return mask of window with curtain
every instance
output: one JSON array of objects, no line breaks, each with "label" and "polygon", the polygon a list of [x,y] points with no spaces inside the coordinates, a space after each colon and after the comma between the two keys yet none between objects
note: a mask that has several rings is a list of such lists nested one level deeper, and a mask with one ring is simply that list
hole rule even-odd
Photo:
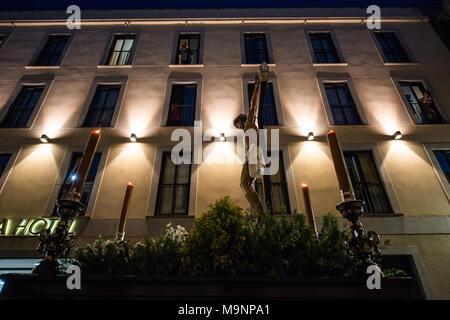
[{"label": "window with curtain", "polygon": [[356,106],[349,89],[347,83],[324,83],[324,85],[328,101],[335,124],[340,125],[354,125],[361,124],[362,122],[358,113]]},{"label": "window with curtain", "polygon": [[448,183],[450,184],[450,150],[434,150],[433,152],[436,157],[441,168],[446,177]]},{"label": "window with curtain", "polygon": [[341,62],[337,53],[337,51],[332,39],[331,34],[327,32],[322,33],[310,32],[309,35],[311,43],[315,58],[315,62],[320,63],[337,63]]},{"label": "window with curtain", "polygon": [[111,126],[112,119],[115,109],[121,86],[119,85],[98,85],[92,101],[83,124],[83,127],[107,127]]},{"label": "window with curtain", "polygon": [[269,57],[267,44],[266,39],[266,35],[262,33],[244,33],[245,53],[245,64],[261,64],[264,62],[271,63]]},{"label": "window with curtain", "polygon": [[355,194],[355,197],[359,200],[365,201],[365,206],[364,211],[367,213],[393,213],[393,211],[387,196],[383,182],[380,177],[378,170],[373,159],[372,152],[370,151],[345,151],[344,156],[345,160]]},{"label": "window with curtain", "polygon": [[374,32],[376,38],[384,54],[385,62],[394,62],[402,63],[411,62],[405,51],[399,41],[395,33],[393,32]]},{"label": "window with curtain", "polygon": [[[273,84],[269,81],[267,84],[265,96],[263,113],[264,125],[268,125],[277,126],[278,124],[274,94],[273,88]],[[254,82],[248,84],[248,88],[249,106],[252,97],[255,86]]]},{"label": "window with curtain", "polygon": [[180,34],[178,40],[177,50],[176,55],[176,59],[175,64],[199,64],[200,37],[200,34]]},{"label": "window with curtain", "polygon": [[2,177],[3,173],[4,173],[9,161],[11,157],[11,154],[9,153],[0,153],[0,178]]},{"label": "window with curtain", "polygon": [[191,164],[181,164],[177,165],[172,162],[170,152],[164,152],[162,156],[162,161],[157,196],[156,210],[155,215],[187,215],[189,207],[190,179],[191,173]]},{"label": "window with curtain", "polygon": [[[290,208],[288,192],[288,188],[286,179],[282,152],[280,150],[279,155],[279,170],[275,175],[267,176],[260,177],[255,180],[255,188],[260,197],[264,203],[266,203],[267,207],[270,208],[273,214],[281,214],[283,206],[285,208],[287,213],[290,213]],[[262,182],[264,178],[264,182],[266,190],[263,190]]]},{"label": "window with curtain", "polygon": [[39,100],[44,89],[44,86],[24,86],[8,110],[0,125],[0,127],[7,128],[26,128],[29,120]]},{"label": "window with curtain", "polygon": [[172,87],[171,96],[169,106],[167,126],[194,126],[195,108],[196,102],[197,84],[173,84]]},{"label": "window with curtain", "polygon": [[61,64],[62,55],[67,45],[70,35],[50,35],[44,47],[40,53],[38,58],[34,64],[34,65],[39,66],[55,66]]},{"label": "window with curtain", "polygon": [[[74,152],[72,155],[69,167],[66,173],[63,184],[61,186],[58,193],[58,199],[64,199],[68,194],[73,185],[74,181],[78,178],[76,174],[82,158],[83,152]],[[91,194],[97,173],[101,158],[101,154],[99,152],[95,154],[89,170],[88,175],[84,184],[81,196],[81,202],[86,206],[88,205]],[[56,206],[55,206],[53,214],[54,216],[56,213]]]},{"label": "window with curtain", "polygon": [[427,104],[423,104],[424,95],[425,90],[422,82],[418,82],[400,81],[399,83],[402,91],[416,120],[420,124],[434,124],[445,123],[439,111],[433,101],[431,99],[431,103]]},{"label": "window with curtain", "polygon": [[135,34],[121,34],[119,35],[114,35],[111,47],[105,63],[107,65],[129,65],[131,62],[131,53],[135,39]]}]

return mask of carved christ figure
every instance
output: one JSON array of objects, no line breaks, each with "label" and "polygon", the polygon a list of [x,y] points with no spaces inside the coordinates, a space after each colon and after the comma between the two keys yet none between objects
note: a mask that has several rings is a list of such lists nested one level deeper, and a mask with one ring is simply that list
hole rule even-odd
[{"label": "carved christ figure", "polygon": [[[268,68],[265,63],[260,67],[261,73],[260,77],[256,74],[255,81],[255,86],[249,107],[248,115],[240,114],[233,122],[235,127],[244,131],[245,142],[245,161],[242,169],[240,185],[251,208],[256,210],[258,217],[258,222],[260,222],[263,214],[263,205],[261,199],[255,189],[254,183],[260,170],[263,166],[262,161],[262,157],[260,153],[260,145],[259,130],[257,122],[258,116],[258,111],[262,112],[262,110],[258,110],[260,103],[261,81],[267,81],[268,77]],[[256,140],[257,164],[249,164],[249,149],[254,152],[256,150],[250,147],[250,142],[249,135],[245,135],[246,131],[251,129],[254,130],[256,134]]]}]

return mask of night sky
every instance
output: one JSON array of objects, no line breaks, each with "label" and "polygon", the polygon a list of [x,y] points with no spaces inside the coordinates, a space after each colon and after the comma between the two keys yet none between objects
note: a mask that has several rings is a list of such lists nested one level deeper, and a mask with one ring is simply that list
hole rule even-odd
[{"label": "night sky", "polygon": [[180,8],[253,8],[260,7],[264,8],[285,7],[343,7],[347,6],[352,7],[366,7],[373,4],[377,4],[381,7],[386,6],[409,6],[419,4],[438,4],[442,0],[340,0],[342,1],[334,0],[0,0],[0,10],[63,10],[73,4],[78,5],[82,9],[149,9]]}]

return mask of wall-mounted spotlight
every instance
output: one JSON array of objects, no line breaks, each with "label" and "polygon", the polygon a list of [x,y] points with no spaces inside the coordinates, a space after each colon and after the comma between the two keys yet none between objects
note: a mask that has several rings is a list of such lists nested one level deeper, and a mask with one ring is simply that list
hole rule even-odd
[{"label": "wall-mounted spotlight", "polygon": [[393,138],[396,140],[398,140],[402,138],[402,133],[400,131],[396,131],[393,135]]},{"label": "wall-mounted spotlight", "polygon": [[314,140],[314,136],[313,132],[309,132],[308,136],[307,137],[308,140],[310,141]]},{"label": "wall-mounted spotlight", "polygon": [[43,143],[49,143],[50,140],[48,136],[44,134],[42,134],[40,138],[40,141]]},{"label": "wall-mounted spotlight", "polygon": [[222,133],[221,132],[219,140],[222,142],[224,142],[226,140],[225,135],[226,134]]},{"label": "wall-mounted spotlight", "polygon": [[136,142],[137,141],[137,137],[136,134],[132,133],[130,136],[130,138],[129,138],[131,142]]}]

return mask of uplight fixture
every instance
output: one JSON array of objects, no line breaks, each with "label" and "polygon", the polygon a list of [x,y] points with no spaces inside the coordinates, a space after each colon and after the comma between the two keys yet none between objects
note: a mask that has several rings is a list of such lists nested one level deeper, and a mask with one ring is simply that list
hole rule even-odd
[{"label": "uplight fixture", "polygon": [[49,143],[50,140],[48,136],[44,134],[42,134],[40,138],[40,141],[43,143]]},{"label": "uplight fixture", "polygon": [[307,137],[308,140],[310,141],[314,140],[314,136],[313,132],[309,132],[308,136]]},{"label": "uplight fixture", "polygon": [[136,142],[137,141],[137,137],[136,134],[132,133],[130,136],[130,138],[129,138],[131,142]]},{"label": "uplight fixture", "polygon": [[219,140],[222,142],[224,142],[226,140],[225,135],[226,134],[222,133],[221,132]]},{"label": "uplight fixture", "polygon": [[402,133],[400,131],[396,131],[393,135],[393,138],[396,140],[398,140],[402,138]]}]

